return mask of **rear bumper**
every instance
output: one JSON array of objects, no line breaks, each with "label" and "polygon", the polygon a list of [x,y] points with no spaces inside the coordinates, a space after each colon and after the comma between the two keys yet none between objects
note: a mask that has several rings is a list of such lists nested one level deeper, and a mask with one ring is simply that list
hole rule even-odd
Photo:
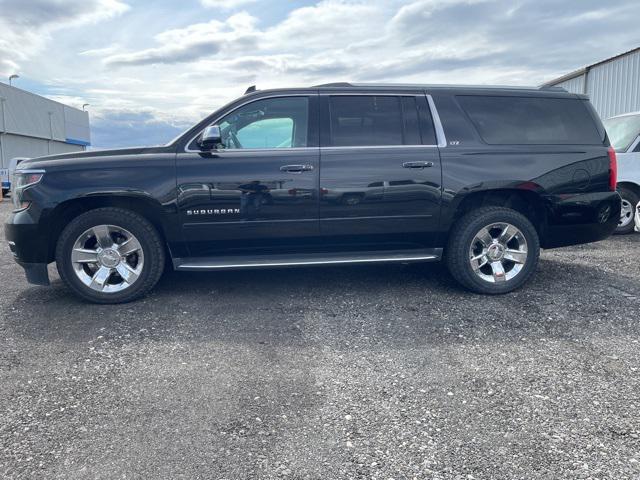
[{"label": "rear bumper", "polygon": [[548,222],[540,245],[547,249],[600,241],[607,238],[615,231],[619,222],[621,207],[621,199],[617,192],[602,192],[549,198],[551,206],[548,212]]}]

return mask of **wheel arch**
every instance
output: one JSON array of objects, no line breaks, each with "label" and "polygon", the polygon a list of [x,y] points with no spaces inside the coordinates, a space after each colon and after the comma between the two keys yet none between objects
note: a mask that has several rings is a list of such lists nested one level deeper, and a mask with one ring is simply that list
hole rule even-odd
[{"label": "wheel arch", "polygon": [[452,226],[459,219],[471,211],[479,208],[491,206],[499,206],[512,209],[522,214],[529,219],[535,228],[543,245],[546,231],[547,219],[547,211],[544,200],[537,192],[532,189],[514,188],[496,188],[494,189],[477,190],[455,198],[450,211],[449,226]]},{"label": "wheel arch", "polygon": [[122,194],[104,193],[70,199],[60,203],[52,211],[49,217],[48,261],[54,261],[57,241],[66,225],[72,220],[83,213],[100,208],[109,207],[120,208],[132,211],[144,217],[155,227],[162,239],[165,246],[165,254],[170,255],[167,242],[167,227],[164,223],[162,205],[156,200],[145,194]]},{"label": "wheel arch", "polygon": [[633,191],[639,198],[640,196],[640,186],[636,183],[629,181],[622,181],[617,183],[617,188],[624,188]]}]

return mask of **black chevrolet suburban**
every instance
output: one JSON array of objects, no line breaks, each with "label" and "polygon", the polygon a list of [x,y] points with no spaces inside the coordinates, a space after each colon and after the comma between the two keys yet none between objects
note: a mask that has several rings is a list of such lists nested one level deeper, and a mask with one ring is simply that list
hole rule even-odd
[{"label": "black chevrolet suburban", "polygon": [[48,285],[47,265],[55,261],[63,282],[80,297],[98,303],[119,303],[139,298],[153,288],[167,265],[182,271],[209,271],[226,269],[395,262],[426,262],[444,259],[453,277],[466,288],[484,294],[508,293],[526,282],[536,270],[540,249],[598,241],[612,234],[619,221],[621,202],[616,190],[616,159],[602,124],[587,98],[556,88],[478,87],[410,85],[366,85],[339,83],[307,88],[252,91],[217,111],[165,146],[108,151],[94,151],[45,157],[22,162],[15,176],[14,210],[5,228],[11,252],[33,284]]}]

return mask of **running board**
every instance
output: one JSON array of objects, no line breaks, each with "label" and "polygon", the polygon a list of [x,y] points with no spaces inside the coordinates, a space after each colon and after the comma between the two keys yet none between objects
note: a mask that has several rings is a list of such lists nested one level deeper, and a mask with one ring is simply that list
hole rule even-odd
[{"label": "running board", "polygon": [[348,264],[433,262],[441,260],[442,254],[442,248],[434,248],[432,249],[384,251],[325,253],[311,253],[267,255],[206,257],[194,258],[177,258],[173,260],[174,269],[184,271],[200,271],[226,269],[261,268],[300,266],[314,266]]}]

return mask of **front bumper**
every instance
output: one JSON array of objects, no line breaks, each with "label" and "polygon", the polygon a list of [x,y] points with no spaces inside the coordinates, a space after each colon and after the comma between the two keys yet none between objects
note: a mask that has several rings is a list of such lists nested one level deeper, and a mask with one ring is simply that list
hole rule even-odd
[{"label": "front bumper", "polygon": [[25,271],[26,278],[29,283],[34,285],[47,286],[51,285],[49,280],[47,264],[45,263],[25,263],[21,262],[16,258],[15,260]]},{"label": "front bumper", "polygon": [[34,221],[31,212],[27,210],[11,214],[5,226],[5,234],[9,247],[11,253],[18,264],[24,268],[27,279],[30,283],[37,285],[49,285],[47,266],[49,262],[48,234],[41,224]]}]

